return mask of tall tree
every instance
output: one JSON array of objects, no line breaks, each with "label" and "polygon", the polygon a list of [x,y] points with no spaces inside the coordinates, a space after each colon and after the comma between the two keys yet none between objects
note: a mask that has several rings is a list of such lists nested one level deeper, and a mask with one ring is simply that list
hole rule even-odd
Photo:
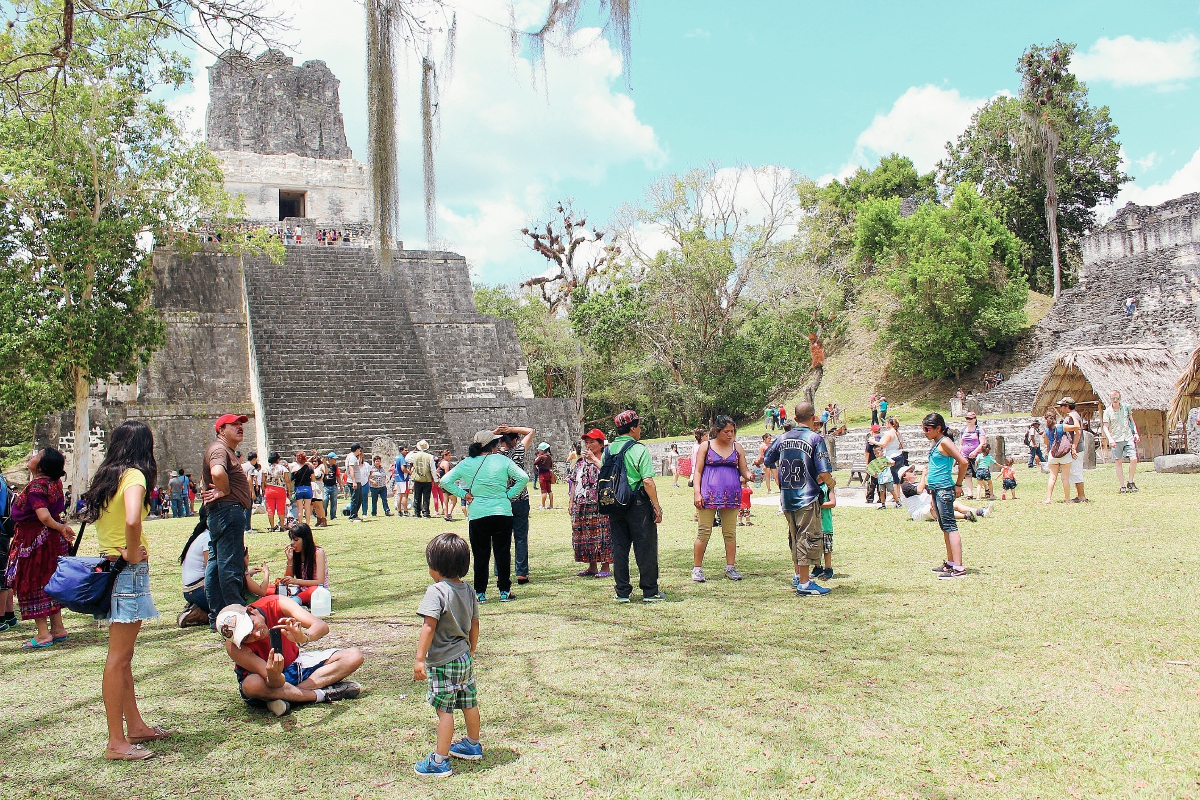
[{"label": "tall tree", "polygon": [[[74,400],[77,444],[86,453],[89,429],[88,392],[93,380],[133,376],[162,342],[163,325],[150,303],[150,248],[153,244],[191,247],[194,241],[184,232],[197,227],[216,228],[230,249],[263,249],[266,236],[233,231],[241,207],[224,193],[220,165],[202,143],[192,141],[154,92],[178,88],[188,77],[188,62],[162,41],[171,32],[152,18],[113,19],[97,14],[74,22],[72,54],[56,92],[52,111],[5,115],[0,121],[0,201],[9,218],[2,231],[9,243],[0,281],[14,292],[15,302],[2,308],[14,318],[0,324],[23,332],[9,351],[18,353],[26,380],[31,372]],[[48,49],[62,34],[51,27],[25,26],[13,45],[30,53]],[[76,458],[75,486],[86,485],[87,458]],[[55,6],[47,2],[29,5],[48,14]]]},{"label": "tall tree", "polygon": [[[940,179],[948,188],[967,181],[993,203],[1009,230],[1021,241],[1021,262],[1031,286],[1041,292],[1054,293],[1056,263],[1059,290],[1072,281],[1072,264],[1078,262],[1081,237],[1096,224],[1095,207],[1115,198],[1122,185],[1131,179],[1122,172],[1119,133],[1107,107],[1088,104],[1086,87],[1069,74],[1060,53],[1057,66],[1045,52],[1055,48],[1032,49],[1033,61],[1023,57],[1019,70],[1030,62],[1036,71],[1043,60],[1056,83],[1046,95],[1045,78],[1023,73],[1023,97],[995,97],[976,112],[968,128],[947,149],[947,157],[939,163]],[[1030,96],[1035,76],[1041,91],[1042,112]],[[1053,234],[1057,244],[1053,247],[1049,217],[1054,216]]]}]

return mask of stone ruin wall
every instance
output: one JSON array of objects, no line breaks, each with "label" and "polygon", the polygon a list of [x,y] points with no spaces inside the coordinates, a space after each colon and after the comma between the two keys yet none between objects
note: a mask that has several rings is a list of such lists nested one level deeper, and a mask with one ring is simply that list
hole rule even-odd
[{"label": "stone ruin wall", "polygon": [[[1015,361],[1026,365],[980,399],[985,411],[1029,410],[1039,386],[1060,350],[1077,347],[1122,345],[1162,346],[1171,350],[1182,364],[1200,341],[1200,194],[1189,194],[1152,208],[1129,204],[1102,228],[1086,236],[1081,244],[1084,262],[1077,284],[1063,292],[1049,313],[1037,325],[1031,335],[1016,346]],[[1125,316],[1124,303],[1130,296],[1137,298],[1137,312],[1131,317]]]}]

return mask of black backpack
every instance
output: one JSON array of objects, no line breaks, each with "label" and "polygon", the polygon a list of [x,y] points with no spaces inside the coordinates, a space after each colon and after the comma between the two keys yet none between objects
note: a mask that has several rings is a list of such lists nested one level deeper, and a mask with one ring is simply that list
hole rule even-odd
[{"label": "black backpack", "polygon": [[600,513],[608,514],[627,509],[632,503],[636,496],[630,486],[625,465],[625,454],[636,442],[630,441],[617,453],[612,453],[609,448],[606,448],[597,483],[597,496]]}]

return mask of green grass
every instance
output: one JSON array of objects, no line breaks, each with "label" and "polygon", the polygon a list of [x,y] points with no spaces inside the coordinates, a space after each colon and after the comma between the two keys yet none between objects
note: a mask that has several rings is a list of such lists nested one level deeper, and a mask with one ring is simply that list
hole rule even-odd
[{"label": "green grass", "polygon": [[[149,799],[162,797],[523,798],[1196,797],[1200,756],[1200,683],[1199,664],[1195,578],[1200,566],[1193,514],[1197,476],[1139,475],[1140,495],[1117,495],[1106,467],[1088,474],[1091,506],[1041,505],[1045,484],[1021,467],[1021,501],[998,504],[993,518],[963,528],[969,579],[938,583],[928,570],[944,555],[936,525],[907,522],[899,511],[838,510],[835,589],[828,598],[794,598],[781,516],[756,506],[756,526],[739,530],[742,582],[689,582],[693,522],[685,490],[666,490],[661,552],[667,604],[616,606],[610,583],[575,578],[566,514],[533,512],[533,582],[512,605],[485,604],[477,666],[487,758],[443,782],[425,783],[410,768],[433,745],[433,716],[411,674],[418,619],[413,612],[428,581],[422,548],[433,533],[466,525],[382,518],[356,527],[341,522],[318,537],[330,554],[334,593],[333,642],[364,646],[363,698],[331,705],[303,707],[281,720],[246,708],[238,698],[231,666],[214,634],[171,627],[180,603],[177,556],[187,521],[148,523],[154,593],[164,620],[145,627],[133,667],[146,720],[180,728],[177,737],[152,746],[160,757],[141,765],[102,762],[105,733],[100,688],[105,636],[79,615],[68,615],[71,644],[36,653],[17,649],[30,624],[0,640],[7,709],[1,720],[0,797]],[[252,559],[281,564],[280,534],[251,535]],[[707,558],[709,575],[721,575],[716,541]]]}]

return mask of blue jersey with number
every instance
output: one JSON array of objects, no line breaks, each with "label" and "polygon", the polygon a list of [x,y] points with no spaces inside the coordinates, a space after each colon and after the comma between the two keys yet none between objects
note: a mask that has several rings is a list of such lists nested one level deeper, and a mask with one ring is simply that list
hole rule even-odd
[{"label": "blue jersey with number", "polygon": [[796,511],[809,506],[822,498],[817,478],[820,474],[832,472],[828,450],[823,437],[806,427],[796,427],[779,438],[768,448],[764,461],[767,466],[778,468],[778,482],[781,488],[783,511]]}]

